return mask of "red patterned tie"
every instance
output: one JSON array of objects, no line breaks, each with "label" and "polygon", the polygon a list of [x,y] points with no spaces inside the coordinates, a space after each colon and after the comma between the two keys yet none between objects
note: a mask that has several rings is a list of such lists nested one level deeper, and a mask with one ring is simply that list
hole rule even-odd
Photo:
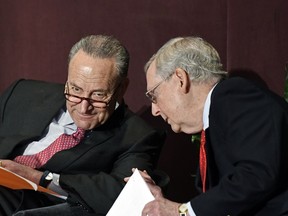
[{"label": "red patterned tie", "polygon": [[69,149],[77,145],[81,140],[84,136],[85,132],[85,130],[77,127],[77,131],[71,135],[64,134],[60,135],[57,139],[46,148],[38,153],[31,155],[27,155],[17,156],[14,160],[14,161],[24,165],[29,166],[33,168],[39,168],[41,167],[56,153],[63,150]]},{"label": "red patterned tie", "polygon": [[206,141],[205,134],[205,130],[202,130],[201,135],[200,151],[199,160],[200,172],[202,183],[202,188],[203,194],[206,190],[205,186],[206,184],[206,180],[207,164],[206,154],[205,145]]}]

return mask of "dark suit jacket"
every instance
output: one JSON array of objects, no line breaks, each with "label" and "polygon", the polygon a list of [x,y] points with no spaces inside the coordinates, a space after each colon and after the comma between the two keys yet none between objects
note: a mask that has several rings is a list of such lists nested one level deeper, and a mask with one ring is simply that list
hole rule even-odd
[{"label": "dark suit jacket", "polygon": [[[78,202],[88,207],[93,209],[96,214],[102,215],[106,214],[124,185],[123,178],[132,175],[131,169],[134,167],[141,169],[152,170],[157,161],[160,149],[163,142],[163,136],[154,129],[149,126],[141,119],[128,110],[123,103],[114,113],[105,124],[87,133],[86,138],[78,145],[74,148],[56,153],[44,166],[41,170],[48,170],[52,172],[60,174],[60,184],[69,194],[68,202]],[[1,96],[0,105],[0,159],[7,158],[12,159],[17,155],[21,154],[29,142],[40,138],[53,118],[65,104],[65,100],[63,94],[64,86],[59,84],[53,84],[44,82],[28,80],[20,80],[15,83]]]},{"label": "dark suit jacket", "polygon": [[207,183],[208,191],[191,200],[192,206],[197,215],[204,216],[218,216],[229,215],[234,216],[238,215],[247,216],[253,215],[262,216],[278,216],[284,213],[288,214],[288,147],[288,107],[286,101],[273,93],[254,85],[250,82],[241,78],[232,78],[221,82],[217,85],[212,93],[209,117],[209,127],[206,131],[206,143],[208,159],[208,181]]}]

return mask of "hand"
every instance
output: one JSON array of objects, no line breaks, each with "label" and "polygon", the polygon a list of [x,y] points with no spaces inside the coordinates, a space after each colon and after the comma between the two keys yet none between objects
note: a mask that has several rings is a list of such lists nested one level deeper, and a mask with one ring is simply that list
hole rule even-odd
[{"label": "hand", "polygon": [[[143,179],[144,179],[148,186],[155,198],[155,196],[162,196],[161,188],[157,186],[153,180],[146,171],[147,170],[141,171],[139,169],[139,172],[141,175]],[[130,177],[127,177],[123,179],[125,180],[123,181],[128,182],[130,178]],[[135,168],[133,168],[132,171],[133,173],[135,170]]]},{"label": "hand", "polygon": [[[143,178],[147,184],[151,192],[155,198],[156,199],[152,201],[148,203],[147,203],[142,211],[142,216],[177,216],[179,215],[178,208],[181,204],[182,203],[176,203],[164,198],[162,191],[160,187],[156,185],[152,178],[148,174],[145,170],[141,171],[139,170],[140,173]],[[124,179],[126,182],[130,179],[128,177]],[[131,170],[134,172],[135,168]]]},{"label": "hand", "polygon": [[182,204],[174,202],[173,202],[163,197],[155,197],[155,200],[151,201],[152,202],[147,203],[142,211],[142,216],[179,216],[178,207]]},{"label": "hand", "polygon": [[1,160],[1,166],[6,169],[15,173],[37,184],[39,184],[40,179],[43,173],[30,167],[20,164],[11,160]]},{"label": "hand", "polygon": [[[146,181],[144,182],[151,184],[155,184],[155,183],[151,177],[150,177],[146,171],[147,170],[141,171],[139,169],[139,172],[144,180]],[[131,178],[129,177],[125,177],[124,180],[125,182],[129,182],[127,181]],[[133,168],[132,169],[133,174],[134,172],[134,171],[137,169]]]},{"label": "hand", "polygon": [[[139,172],[144,180],[146,181],[144,182],[151,184],[155,184],[155,182],[153,180],[146,171],[146,170],[143,171],[139,170]],[[130,178],[131,177],[128,177],[124,178],[125,182],[127,182]],[[134,168],[132,168],[132,172],[133,172],[137,169]]]}]

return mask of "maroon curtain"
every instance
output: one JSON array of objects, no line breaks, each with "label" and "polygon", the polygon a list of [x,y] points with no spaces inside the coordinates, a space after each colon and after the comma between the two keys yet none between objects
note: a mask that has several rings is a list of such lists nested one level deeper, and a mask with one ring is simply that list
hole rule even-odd
[{"label": "maroon curtain", "polygon": [[143,66],[149,58],[164,42],[173,37],[179,36],[194,35],[202,37],[210,42],[219,52],[225,68],[231,72],[244,74],[262,79],[273,90],[278,94],[283,95],[285,73],[284,66],[288,59],[288,2],[284,0],[185,0],[178,1],[168,0],[132,0],[120,1],[112,0],[108,1],[102,0],[52,0],[48,1],[42,0],[0,0],[0,93],[13,81],[20,78],[37,79],[64,83],[67,75],[67,55],[72,45],[82,37],[91,34],[104,34],[113,35],[125,44],[131,55],[131,63],[129,71],[130,85],[125,98],[131,109],[143,116],[157,126],[169,129],[168,137],[159,162],[159,168],[170,174],[171,182],[167,192],[167,196],[179,201],[185,201],[195,195],[193,179],[198,159],[197,146],[191,144],[189,135],[172,133],[168,126],[160,119],[151,118],[149,102],[144,95],[146,88]]}]

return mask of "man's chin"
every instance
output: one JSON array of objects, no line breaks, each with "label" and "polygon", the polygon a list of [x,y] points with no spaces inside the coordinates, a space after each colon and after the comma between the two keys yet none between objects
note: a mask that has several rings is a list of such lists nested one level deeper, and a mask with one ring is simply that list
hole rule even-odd
[{"label": "man's chin", "polygon": [[97,127],[98,124],[93,123],[85,121],[79,121],[76,123],[77,127],[78,127],[82,128],[86,130],[90,130],[96,127]]},{"label": "man's chin", "polygon": [[178,133],[182,132],[180,127],[176,126],[170,125],[172,130],[174,131],[172,132]]}]

